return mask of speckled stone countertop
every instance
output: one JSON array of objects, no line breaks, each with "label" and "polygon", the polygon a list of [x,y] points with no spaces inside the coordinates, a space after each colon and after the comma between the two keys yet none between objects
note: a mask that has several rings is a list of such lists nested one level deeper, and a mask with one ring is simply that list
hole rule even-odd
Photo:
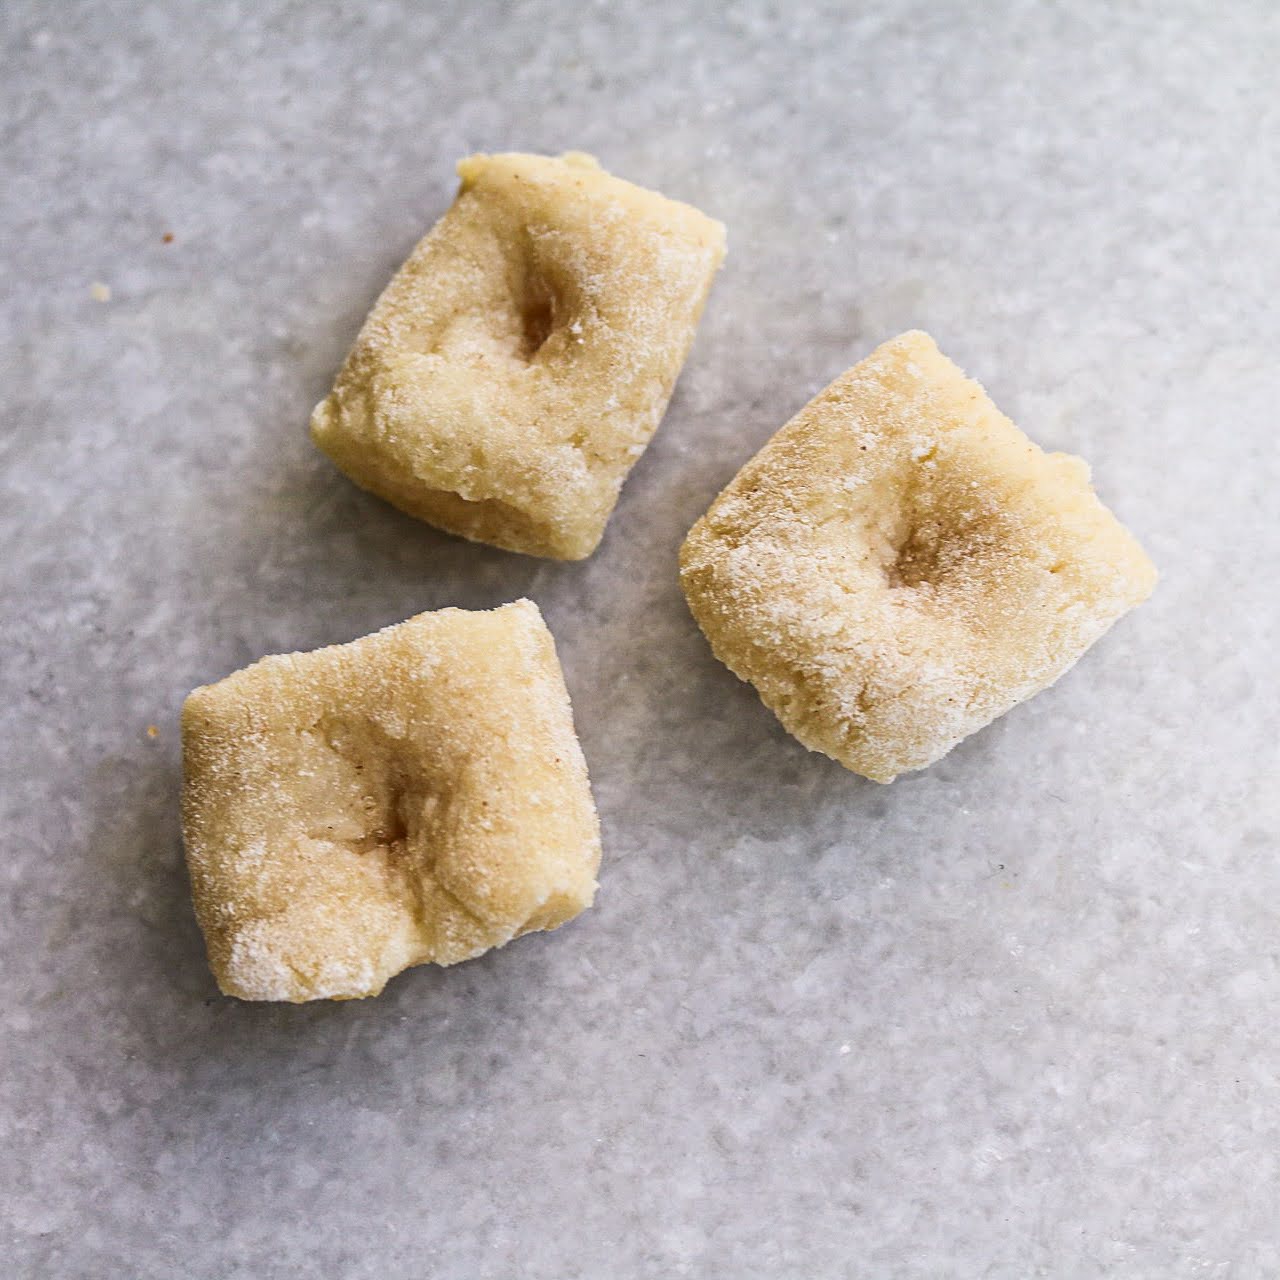
[{"label": "speckled stone countertop", "polygon": [[[2,9],[0,549],[4,926],[0,933],[0,1271],[12,1277],[798,1277],[1252,1277],[1278,1274],[1280,710],[1277,699],[1280,11],[1270,0],[838,5],[64,4],[11,0]],[[557,636],[605,829],[599,906],[573,924],[456,969],[411,971],[374,1002],[253,1007],[217,996],[191,913],[178,835],[178,710],[185,691],[266,653],[345,640],[427,608],[492,606],[524,594],[539,602]],[[679,539],[741,462],[811,394],[887,335],[926,327],[1041,444],[1077,451],[1164,572],[1160,589],[1060,683],[922,774],[879,788],[800,748],[707,650],[677,590]],[[304,429],[373,296],[452,196],[454,161],[472,149],[572,149],[724,219],[731,252],[665,424],[630,480],[601,550],[585,564],[546,564],[447,539],[359,492],[309,446]]]}]

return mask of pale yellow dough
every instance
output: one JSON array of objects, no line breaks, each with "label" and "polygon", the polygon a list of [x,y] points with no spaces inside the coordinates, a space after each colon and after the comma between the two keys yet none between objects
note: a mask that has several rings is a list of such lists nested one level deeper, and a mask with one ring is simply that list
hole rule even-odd
[{"label": "pale yellow dough", "polygon": [[697,210],[611,176],[581,152],[555,158],[514,153],[471,156],[457,166],[463,183],[453,206],[414,251],[374,306],[328,398],[317,407],[310,422],[314,442],[356,482],[426,522],[461,536],[529,554],[572,560],[589,556],[600,540],[624,479],[657,428],[688,352],[714,274],[724,257],[724,227]]},{"label": "pale yellow dough", "polygon": [[600,856],[599,827],[553,641],[535,604],[523,600],[488,613],[443,609],[352,642],[312,652],[269,657],[189,696],[183,709],[184,833],[197,915],[207,942],[211,967],[223,992],[246,999],[295,1001],[377,995],[389,978],[412,964],[463,961],[530,931],[554,929],[591,904]]},{"label": "pale yellow dough", "polygon": [[748,682],[799,741],[877,782],[931,764],[968,735],[1057,679],[1125,612],[1148,597],[1157,573],[1137,542],[1094,495],[1083,460],[1038,449],[922,332],[909,332],[884,344],[813,399],[750,460],[692,529],[681,551],[681,581],[692,611],[718,658]]}]

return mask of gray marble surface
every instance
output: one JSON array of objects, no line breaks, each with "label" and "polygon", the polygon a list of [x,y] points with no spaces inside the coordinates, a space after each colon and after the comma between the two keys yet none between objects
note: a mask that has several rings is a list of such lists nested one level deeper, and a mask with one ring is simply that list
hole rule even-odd
[{"label": "gray marble surface", "polygon": [[[1280,12],[1270,0],[865,5],[81,4],[9,0],[1,9],[1,434],[3,928],[0,932],[0,1272],[13,1277],[1029,1277],[1252,1277],[1278,1274],[1280,714],[1275,696],[1280,195]],[[414,970],[374,1002],[258,1008],[217,997],[190,909],[177,823],[179,706],[185,691],[268,652],[345,640],[427,608],[496,605],[524,593],[538,600],[558,638],[605,829],[599,906],[574,924],[450,971]],[[924,326],[1037,440],[1090,458],[1100,490],[1162,566],[1162,587],[1059,684],[920,775],[880,789],[801,749],[710,655],[684,608],[673,571],[680,536],[741,462],[813,392],[887,335]],[[360,493],[309,447],[303,429],[373,296],[452,195],[452,163],[471,149],[589,149],[620,174],[695,202],[729,224],[731,253],[665,425],[630,480],[600,553],[583,565],[544,564],[448,539]]]}]

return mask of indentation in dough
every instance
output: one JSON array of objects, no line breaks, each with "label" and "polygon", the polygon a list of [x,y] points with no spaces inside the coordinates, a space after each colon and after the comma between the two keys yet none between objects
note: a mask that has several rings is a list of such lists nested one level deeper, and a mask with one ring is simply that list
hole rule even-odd
[{"label": "indentation in dough", "polygon": [[520,335],[519,357],[528,362],[543,348],[555,327],[557,315],[557,300],[554,292],[540,277],[532,276],[527,283],[526,292],[519,305]]},{"label": "indentation in dough", "polygon": [[394,789],[389,793],[387,802],[379,813],[376,804],[371,816],[373,824],[364,840],[366,848],[383,848],[391,858],[399,858],[404,856],[410,831],[407,810],[409,799],[406,793],[398,789]]},{"label": "indentation in dough", "polygon": [[937,587],[949,580],[954,581],[974,572],[999,546],[998,519],[993,516],[959,517],[944,515],[932,518],[917,518],[899,543],[893,560],[887,567],[887,579],[893,588]]}]

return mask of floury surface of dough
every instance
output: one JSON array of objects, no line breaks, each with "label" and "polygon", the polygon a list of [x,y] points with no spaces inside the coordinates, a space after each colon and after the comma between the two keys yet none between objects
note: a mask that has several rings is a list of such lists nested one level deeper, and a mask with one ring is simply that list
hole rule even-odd
[{"label": "floury surface of dough", "polygon": [[965,737],[1056,680],[1121,616],[1151,594],[1157,573],[1137,542],[1095,496],[1083,460],[1038,448],[920,331],[889,340],[812,400],[747,463],[691,531],[681,551],[681,580],[693,614],[721,660],[754,688],[798,740],[877,782],[933,763]]},{"label": "floury surface of dough", "polygon": [[624,480],[658,426],[691,344],[714,275],[725,255],[724,227],[698,210],[612,176],[581,152],[554,157],[513,153],[473,156],[458,164],[462,184],[453,206],[413,252],[371,311],[328,397],[311,416],[313,441],[354,481],[420,519],[455,534],[527,554],[572,560],[586,557],[597,547]]},{"label": "floury surface of dough", "polygon": [[309,652],[268,657],[190,695],[183,709],[184,833],[196,910],[220,989],[243,999],[295,1001],[377,995],[390,977],[413,964],[463,961],[530,931],[554,929],[591,904],[600,856],[599,826],[552,638],[535,604],[520,601],[490,612],[429,612],[354,642]]}]

